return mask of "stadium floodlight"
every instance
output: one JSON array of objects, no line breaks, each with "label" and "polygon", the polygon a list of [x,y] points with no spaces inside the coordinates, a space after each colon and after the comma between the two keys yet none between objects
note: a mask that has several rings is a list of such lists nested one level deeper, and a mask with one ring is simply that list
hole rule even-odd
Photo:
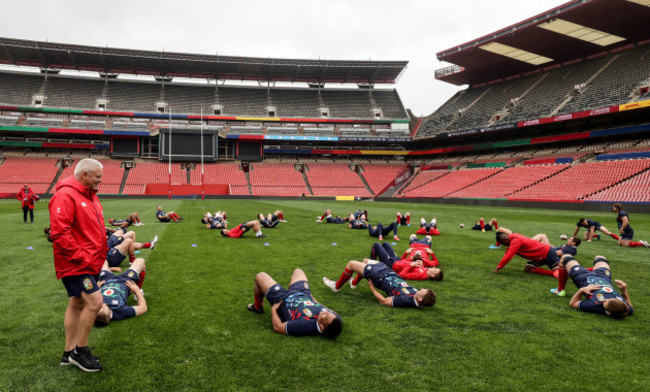
[{"label": "stadium floodlight", "polygon": [[625,40],[625,38],[598,30],[582,25],[561,19],[553,19],[553,20],[539,24],[538,27],[557,33],[601,46],[608,46]]},{"label": "stadium floodlight", "polygon": [[627,0],[633,3],[635,3],[641,5],[650,7],[650,0]]},{"label": "stadium floodlight", "polygon": [[480,49],[521,61],[534,65],[539,65],[554,61],[553,59],[521,49],[496,42],[492,42],[478,47]]}]

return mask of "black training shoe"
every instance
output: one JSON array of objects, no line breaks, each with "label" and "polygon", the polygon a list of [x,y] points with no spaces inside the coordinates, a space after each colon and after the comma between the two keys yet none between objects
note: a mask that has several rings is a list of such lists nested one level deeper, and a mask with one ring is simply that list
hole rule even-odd
[{"label": "black training shoe", "polygon": [[75,365],[85,372],[97,372],[102,370],[102,366],[100,362],[99,363],[99,358],[92,355],[89,350],[75,353],[74,351],[70,354],[69,358],[69,362]]},{"label": "black training shoe", "polygon": [[69,360],[69,353],[64,352],[64,353],[62,356],[60,364],[62,366],[66,366],[71,364],[71,362]]},{"label": "black training shoe", "polygon": [[263,314],[264,312],[263,308],[257,309],[254,304],[248,304],[247,307],[247,309],[255,313],[259,314]]}]

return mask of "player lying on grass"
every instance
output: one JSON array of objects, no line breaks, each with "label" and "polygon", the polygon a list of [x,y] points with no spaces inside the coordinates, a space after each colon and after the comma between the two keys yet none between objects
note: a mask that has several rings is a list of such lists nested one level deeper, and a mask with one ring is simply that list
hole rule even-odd
[{"label": "player lying on grass", "polygon": [[224,222],[227,223],[226,216],[226,212],[224,211],[217,211],[213,213],[215,214],[208,212],[207,211],[201,219],[201,223],[206,224],[210,222],[210,220],[216,219]]},{"label": "player lying on grass", "polygon": [[486,225],[484,218],[482,216],[479,221],[472,227],[472,230],[480,230],[483,232],[493,230],[493,229],[498,230],[499,228],[498,222],[497,222],[496,218],[492,218]]},{"label": "player lying on grass", "polygon": [[584,218],[580,218],[576,225],[573,235],[575,238],[582,227],[587,229],[584,234],[584,238],[587,242],[591,242],[595,238],[600,240],[600,234],[595,233],[596,230],[600,231],[604,234],[608,235],[617,240],[619,240],[619,236],[613,233],[612,233],[598,222],[590,219]]},{"label": "player lying on grass", "polygon": [[174,221],[175,223],[179,223],[183,218],[179,216],[173,211],[167,212],[163,211],[162,207],[161,206],[157,206],[157,210],[156,215],[159,221],[163,223],[168,223],[166,222]]},{"label": "player lying on grass", "polygon": [[124,223],[128,224],[128,226],[132,225],[139,226],[143,225],[137,212],[133,212],[125,219],[121,220],[117,220],[113,218],[109,218],[108,221],[110,225],[115,226],[120,226]]},{"label": "player lying on grass", "polygon": [[142,243],[134,241],[136,237],[135,232],[120,228],[114,231],[107,240],[107,245],[109,249],[106,258],[111,271],[120,272],[119,265],[123,262],[127,255],[129,256],[129,261],[132,262],[135,260],[135,250],[145,249],[149,249],[153,250],[158,240],[157,236],[150,242]]},{"label": "player lying on grass", "polygon": [[639,247],[643,246],[647,248],[650,247],[650,244],[646,241],[641,240],[639,241],[632,241],[634,235],[634,231],[631,227],[628,214],[620,203],[615,203],[613,206],[613,211],[617,213],[617,225],[620,233],[620,237],[618,241],[619,246],[628,247]]},{"label": "player lying on grass", "polygon": [[391,222],[391,224],[385,227],[382,223],[378,222],[376,226],[368,225],[369,236],[374,237],[378,237],[379,241],[383,241],[383,237],[387,235],[392,232],[394,234],[393,238],[395,241],[399,241],[399,237],[397,235],[397,225],[395,222]]},{"label": "player lying on grass", "polygon": [[421,252],[417,252],[408,258],[399,258],[392,247],[389,243],[374,243],[371,252],[370,259],[380,261],[396,272],[401,278],[409,280],[426,280],[428,279],[440,281],[443,279],[443,273],[441,269],[434,267],[429,262],[425,263]]},{"label": "player lying on grass", "polygon": [[364,215],[363,214],[358,216],[358,218],[355,214],[351,214],[348,218],[348,225],[350,229],[359,229],[364,230],[368,228],[368,224]]},{"label": "player lying on grass", "polygon": [[398,212],[397,211],[395,223],[396,222],[398,226],[406,225],[410,227],[410,219],[411,217],[410,212],[406,212],[403,216],[401,213],[402,212]]},{"label": "player lying on grass", "polygon": [[208,212],[204,216],[200,221],[205,224],[207,229],[227,229],[227,222],[225,218],[226,216],[225,211],[218,211],[213,214]]},{"label": "player lying on grass", "polygon": [[310,292],[308,280],[304,272],[300,269],[295,269],[291,277],[289,288],[285,289],[265,272],[258,273],[255,278],[254,289],[254,303],[248,305],[247,309],[259,314],[263,313],[263,300],[265,296],[271,307],[271,322],[275,332],[292,336],[313,336],[322,335],[328,338],[334,338],[341,333],[343,324],[340,316],[317,301]]},{"label": "player lying on grass", "polygon": [[416,234],[425,235],[440,235],[440,233],[438,229],[437,228],[437,220],[435,217],[433,218],[429,224],[423,216],[420,220],[420,227],[416,232]]},{"label": "player lying on grass", "polygon": [[419,240],[415,234],[410,234],[409,241],[410,247],[406,249],[401,258],[411,260],[418,255],[423,262],[425,267],[437,267],[439,263],[435,253],[431,250],[432,240],[431,236],[427,236],[420,240]]},{"label": "player lying on grass", "polygon": [[251,229],[254,231],[257,238],[263,238],[268,237],[262,233],[261,229],[261,225],[259,221],[255,220],[254,221],[244,222],[232,229],[221,229],[221,235],[226,237],[235,238],[241,238],[243,235],[245,233]]},{"label": "player lying on grass", "polygon": [[[147,312],[147,304],[141,289],[146,272],[145,267],[145,261],[142,257],[134,260],[129,269],[121,275],[115,275],[109,270],[108,263],[105,263],[99,277],[98,285],[100,289],[103,299],[103,303],[100,310],[95,319],[94,326],[101,327],[108,325],[111,320],[121,320],[142,315]],[[130,294],[133,294],[137,302],[137,306],[128,306],[127,301]]]},{"label": "player lying on grass", "polygon": [[258,214],[258,218],[262,227],[267,228],[273,228],[281,222],[287,222],[284,218],[283,212],[280,210],[276,210],[273,214],[269,213],[266,217],[262,213]]},{"label": "player lying on grass", "polygon": [[[512,232],[504,227],[497,229],[496,238],[497,243],[508,247],[505,254],[493,273],[498,273],[516,255],[528,260],[526,265],[523,271],[531,273],[534,272],[542,274],[542,270],[540,267],[547,266],[551,272],[543,274],[547,274],[555,277],[558,281],[558,295],[562,295],[565,287],[566,277],[566,273],[564,269],[559,267],[560,256],[562,252],[551,246],[546,235],[542,234],[531,238]],[[533,269],[540,268],[537,270]]]},{"label": "player lying on grass", "polygon": [[[351,281],[350,286],[354,289],[363,278],[367,279],[369,288],[375,298],[380,304],[391,307],[408,307],[419,308],[423,306],[433,306],[436,301],[435,293],[430,289],[424,289],[418,290],[410,286],[391,269],[386,265],[380,262],[374,260],[364,259],[363,262],[353,260],[349,261],[340,277],[336,282],[324,277],[323,278],[324,283],[334,292],[338,292],[346,282],[350,280],[355,271],[358,277]],[[375,285],[389,296],[385,297],[376,290]]]},{"label": "player lying on grass", "polygon": [[333,217],[332,214],[331,209],[326,209],[323,214],[320,218],[315,221],[318,223],[323,222],[324,219],[326,223],[339,224],[346,223],[349,219],[349,217],[343,217],[336,215],[338,216]]},{"label": "player lying on grass", "polygon": [[[633,310],[629,296],[626,283],[621,280],[615,280],[620,293],[615,289],[612,281],[609,263],[604,256],[596,256],[594,259],[593,268],[586,268],[582,266],[570,255],[564,255],[561,260],[561,264],[565,267],[578,290],[573,296],[570,301],[570,306],[582,311],[607,315],[616,319],[620,319],[632,314]],[[585,297],[584,301],[581,297]]]}]

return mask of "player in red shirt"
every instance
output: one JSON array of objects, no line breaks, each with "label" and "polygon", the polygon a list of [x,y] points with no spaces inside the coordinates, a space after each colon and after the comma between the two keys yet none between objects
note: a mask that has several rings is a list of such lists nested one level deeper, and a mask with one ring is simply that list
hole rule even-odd
[{"label": "player in red shirt", "polygon": [[[439,281],[443,279],[443,274],[442,270],[431,265],[430,262],[425,265],[421,252],[416,252],[412,256],[410,253],[408,258],[399,258],[390,244],[384,242],[383,244],[377,243],[373,244],[370,257],[374,260],[378,260],[385,264],[396,272],[401,278],[412,280],[425,280],[430,279]],[[350,284],[354,286],[363,278],[358,275],[355,281]]]},{"label": "player in red shirt", "polygon": [[558,288],[550,291],[558,295],[563,296],[566,283],[566,270],[560,266],[560,255],[563,253],[558,251],[555,247],[551,246],[545,234],[539,234],[532,238],[521,235],[502,227],[497,230],[496,237],[498,243],[508,247],[504,256],[493,273],[498,273],[516,255],[529,260],[524,270],[527,272],[535,272],[529,268],[538,268],[545,265],[552,271],[552,275],[558,280]]},{"label": "player in red shirt", "polygon": [[268,237],[262,233],[261,229],[260,222],[256,220],[252,221],[244,222],[232,229],[221,229],[221,235],[227,237],[234,238],[238,238],[242,237],[244,233],[251,229],[255,232],[257,238],[263,238]]},{"label": "player in red shirt", "polygon": [[404,260],[414,261],[414,258],[419,255],[425,267],[429,268],[438,266],[439,262],[435,254],[431,248],[432,241],[431,236],[427,236],[421,240],[418,240],[416,235],[412,234],[409,239],[410,247],[405,251],[401,257]]},{"label": "player in red shirt", "polygon": [[433,218],[432,219],[430,223],[429,224],[423,216],[420,220],[420,229],[416,230],[416,234],[425,235],[440,235],[440,233],[438,229],[437,228],[437,221],[435,217]]}]

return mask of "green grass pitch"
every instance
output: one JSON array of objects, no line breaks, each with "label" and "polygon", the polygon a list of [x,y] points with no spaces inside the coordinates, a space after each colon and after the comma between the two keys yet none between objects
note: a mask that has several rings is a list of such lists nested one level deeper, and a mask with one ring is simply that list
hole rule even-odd
[{"label": "green grass pitch", "polygon": [[[489,391],[650,390],[649,356],[650,248],[619,248],[611,238],[580,245],[577,259],[589,267],[595,254],[609,257],[614,277],[627,281],[635,315],[620,321],[571,309],[567,302],[576,289],[570,281],[565,299],[547,292],[557,283],[550,277],[523,273],[524,260],[517,257],[498,275],[491,273],[505,251],[488,249],[495,235],[468,229],[480,217],[497,217],[501,225],[528,236],[543,232],[559,245],[561,234],[571,235],[580,216],[598,220],[611,230],[616,228],[614,213],[402,203],[268,200],[103,200],[105,217],[121,218],[137,210],[146,225],[134,228],[140,241],[147,241],[157,234],[161,239],[154,251],[142,250],[139,255],[147,259],[148,274],[144,285],[149,313],[93,331],[89,342],[94,354],[100,356],[105,370],[92,374],[58,364],[64,343],[63,318],[67,300],[63,285],[55,279],[51,247],[41,230],[48,224],[46,201],[37,204],[35,225],[23,224],[19,202],[11,200],[0,201],[3,242],[0,261],[0,391],[43,390],[124,391]],[[446,274],[443,282],[411,282],[415,286],[435,289],[439,302],[430,309],[391,309],[377,304],[364,281],[354,292],[347,287],[335,294],[323,285],[322,277],[338,278],[347,260],[368,258],[373,239],[365,231],[349,230],[345,225],[317,224],[315,220],[328,207],[340,215],[362,207],[369,210],[370,222],[390,223],[398,210],[413,214],[413,227],[399,227],[398,255],[407,247],[408,234],[414,233],[420,217],[437,218],[442,235],[434,238],[433,247]],[[335,341],[317,337],[291,338],[272,332],[268,303],[264,315],[256,315],[244,308],[253,298],[253,277],[264,270],[285,286],[296,266],[304,270],[311,281],[314,297],[343,316],[344,331]],[[242,239],[226,239],[198,223],[204,212],[225,209],[231,225],[253,219],[258,212],[266,213],[282,208],[288,222],[264,231],[268,238],[257,240],[251,232]],[[154,210],[157,203],[186,217],[181,224],[155,224]],[[631,214],[636,239],[650,240],[650,215]]]}]

